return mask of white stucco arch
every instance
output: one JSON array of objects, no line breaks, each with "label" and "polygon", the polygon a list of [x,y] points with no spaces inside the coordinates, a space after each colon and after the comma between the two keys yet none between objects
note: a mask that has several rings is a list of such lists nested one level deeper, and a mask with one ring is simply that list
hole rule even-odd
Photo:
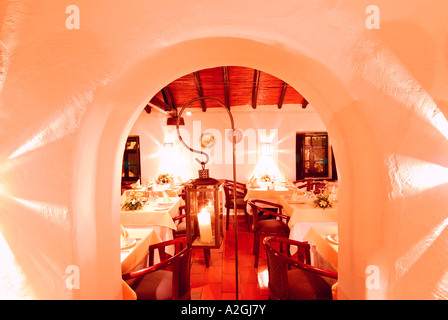
[{"label": "white stucco arch", "polygon": [[[142,0],[124,4],[119,1],[80,1],[80,30],[66,30],[66,3],[50,1],[5,2],[0,5],[2,52],[0,83],[2,124],[0,131],[2,146],[0,154],[2,180],[0,186],[0,253],[8,271],[1,280],[2,296],[61,299],[120,299],[119,251],[110,249],[113,242],[119,244],[119,178],[122,148],[127,133],[145,104],[160,88],[180,76],[199,69],[221,65],[240,65],[258,68],[286,81],[304,95],[318,111],[333,140],[341,182],[340,297],[351,299],[447,299],[448,236],[446,212],[448,184],[447,84],[446,1],[377,0],[377,5],[381,10],[381,30],[368,30],[365,26],[367,1],[279,1],[260,4],[256,1],[228,1],[220,3],[174,1],[164,2]],[[65,287],[66,265],[80,266],[81,288],[73,290]],[[369,290],[366,285],[367,266],[377,266],[380,274],[378,287]]]},{"label": "white stucco arch", "polygon": [[[382,177],[381,166],[374,158],[373,147],[376,143],[369,131],[369,126],[360,115],[359,107],[353,95],[327,67],[307,56],[267,44],[247,39],[219,37],[213,38],[197,39],[174,45],[153,56],[144,59],[121,78],[114,81],[106,91],[95,99],[83,124],[79,141],[77,150],[79,169],[75,168],[79,182],[74,203],[79,203],[84,209],[74,212],[82,214],[74,216],[79,225],[92,225],[92,238],[86,236],[85,229],[80,229],[80,264],[88,249],[98,258],[97,263],[110,267],[115,264],[115,278],[119,279],[118,252],[110,252],[100,249],[102,245],[109,247],[109,243],[118,241],[119,213],[119,184],[121,171],[122,149],[125,140],[133,123],[145,104],[158,90],[177,77],[195,70],[222,65],[242,65],[261,69],[287,81],[301,92],[316,108],[321,115],[333,139],[335,151],[339,160],[340,174],[343,182],[341,188],[341,214],[346,216],[340,223],[342,242],[347,244],[341,246],[341,283],[357,282],[350,273],[343,270],[356,268],[356,259],[350,256],[355,250],[350,244],[356,235],[351,230],[352,220],[356,220],[356,206],[350,203],[350,197],[357,196],[355,190],[363,189],[370,194],[370,209],[377,212],[381,210],[377,204],[381,203],[374,195],[378,193],[377,184],[372,184],[370,188],[364,185],[364,179],[374,180]],[[104,286],[95,269],[91,269],[95,280],[89,279],[84,270],[84,275],[90,286],[89,294],[93,294],[92,285],[97,280],[99,291],[104,291]],[[85,144],[85,137],[97,131],[98,139],[90,144]],[[105,282],[116,288],[121,284],[110,282],[110,274],[105,275]],[[156,77],[152,77],[144,84],[141,80],[149,73],[160,75]],[[347,116],[357,123],[351,127],[346,127]],[[90,208],[85,208],[86,198],[92,201]],[[359,157],[364,166],[354,166]],[[231,54],[222,50],[229,47],[234,49]],[[92,241],[99,243],[97,248],[91,246]],[[253,52],[257,52],[257,60],[253,61]],[[96,173],[91,176],[83,174],[86,172]],[[280,65],[276,64],[277,59],[284,62]],[[366,154],[370,154],[368,159],[362,159]],[[93,188],[85,188],[90,184]],[[103,121],[100,126],[99,118]],[[359,140],[364,141],[360,146]]]}]

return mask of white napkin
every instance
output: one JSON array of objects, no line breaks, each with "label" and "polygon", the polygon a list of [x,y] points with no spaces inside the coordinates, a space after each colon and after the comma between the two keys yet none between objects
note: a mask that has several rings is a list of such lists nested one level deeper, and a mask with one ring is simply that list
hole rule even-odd
[{"label": "white napkin", "polygon": [[298,201],[298,197],[297,192],[294,192],[291,197],[291,199],[293,202],[297,202]]},{"label": "white napkin", "polygon": [[121,242],[121,246],[124,247],[127,243],[129,239],[129,234],[127,230],[121,225],[120,224],[121,230],[121,236],[120,234]]},{"label": "white napkin", "polygon": [[170,203],[171,201],[170,197],[169,196],[166,192],[167,191],[163,191],[163,197],[164,203]]}]

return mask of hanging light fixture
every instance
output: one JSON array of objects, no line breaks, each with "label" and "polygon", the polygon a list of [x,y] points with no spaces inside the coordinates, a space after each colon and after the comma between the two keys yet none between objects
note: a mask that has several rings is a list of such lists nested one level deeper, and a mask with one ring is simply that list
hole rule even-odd
[{"label": "hanging light fixture", "polygon": [[[224,237],[223,230],[223,218],[222,209],[219,203],[219,190],[220,182],[216,179],[209,177],[209,170],[204,167],[210,158],[205,152],[195,150],[188,146],[183,140],[179,131],[180,121],[178,120],[176,126],[179,139],[186,148],[195,153],[199,153],[206,158],[203,161],[196,158],[196,161],[202,166],[198,173],[198,178],[191,181],[185,185],[186,223],[187,223],[186,232],[188,245],[192,247],[205,249],[204,252],[209,252],[210,249],[219,248],[221,245]],[[215,98],[207,97],[200,97],[192,100],[185,104],[178,114],[178,119],[180,119],[184,110],[191,104],[200,99],[209,99],[216,102],[227,111],[230,118],[232,132],[235,132],[233,117],[229,109],[221,102]],[[238,301],[238,248],[237,219],[234,219],[235,249],[235,270],[236,292],[236,298]],[[233,146],[233,172],[234,188],[236,188],[236,176],[235,153],[236,135],[233,134],[232,144]],[[234,212],[236,212],[236,190],[234,190]]]}]

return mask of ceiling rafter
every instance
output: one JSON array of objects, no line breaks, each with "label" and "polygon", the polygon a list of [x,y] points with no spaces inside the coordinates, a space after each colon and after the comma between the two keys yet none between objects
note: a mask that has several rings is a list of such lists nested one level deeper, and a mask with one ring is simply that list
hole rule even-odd
[{"label": "ceiling rafter", "polygon": [[[201,82],[199,74],[199,72],[193,72],[195,82],[198,93],[198,96],[201,98],[204,96]],[[204,99],[202,99],[200,100],[201,104],[202,110],[204,112],[206,112],[206,105]]]},{"label": "ceiling rafter", "polygon": [[156,96],[155,96],[149,101],[148,105],[154,108],[156,108],[165,113],[169,114],[173,112],[173,108],[160,99]]},{"label": "ceiling rafter", "polygon": [[253,82],[252,95],[252,108],[255,109],[256,109],[257,105],[258,91],[259,87],[260,71],[255,69],[254,72]]},{"label": "ceiling rafter", "polygon": [[167,86],[162,89],[162,94],[165,101],[172,109],[177,109],[173,96],[169,87]]},{"label": "ceiling rafter", "polygon": [[303,99],[302,104],[302,108],[305,109],[308,105],[309,104],[307,100],[304,98]]},{"label": "ceiling rafter", "polygon": [[229,85],[229,81],[228,68],[229,67],[225,66],[223,68],[222,66],[223,72],[224,89],[225,99],[225,103],[226,107],[230,110],[230,100]]},{"label": "ceiling rafter", "polygon": [[286,90],[288,86],[286,82],[283,82],[282,90],[281,93],[278,105],[278,109],[281,109],[283,105],[286,92]]}]

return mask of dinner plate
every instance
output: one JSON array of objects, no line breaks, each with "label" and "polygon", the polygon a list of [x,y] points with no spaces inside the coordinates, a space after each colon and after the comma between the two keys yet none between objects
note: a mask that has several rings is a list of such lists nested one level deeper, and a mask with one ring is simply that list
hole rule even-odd
[{"label": "dinner plate", "polygon": [[129,238],[126,244],[121,246],[121,249],[126,249],[131,247],[136,243],[136,239],[134,238]]},{"label": "dinner plate", "polygon": [[156,211],[163,211],[169,209],[166,207],[154,207],[153,209]]},{"label": "dinner plate", "polygon": [[339,243],[338,235],[336,234],[329,234],[328,236],[327,234],[327,239],[332,243],[338,245]]},{"label": "dinner plate", "polygon": [[158,203],[157,202],[156,207],[164,208],[167,208],[171,206],[173,203],[174,202],[170,202],[168,203]]},{"label": "dinner plate", "polygon": [[287,200],[287,203],[290,204],[306,204],[306,202],[302,200],[295,200],[297,201],[291,200]]}]

